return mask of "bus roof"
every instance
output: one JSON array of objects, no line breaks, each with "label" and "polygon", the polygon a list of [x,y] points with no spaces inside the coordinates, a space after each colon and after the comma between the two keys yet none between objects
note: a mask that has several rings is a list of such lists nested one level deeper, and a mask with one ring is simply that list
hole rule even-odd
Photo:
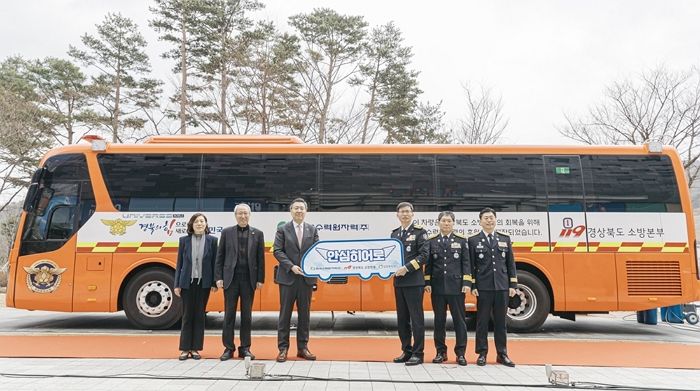
[{"label": "bus roof", "polygon": [[[655,153],[649,152],[648,145],[602,146],[580,145],[476,145],[454,144],[304,144],[298,137],[290,136],[189,135],[152,137],[144,143],[134,144],[104,143],[104,149],[92,148],[91,142],[86,142],[54,148],[46,154],[45,158],[53,155],[69,153],[229,153],[302,153],[331,154],[338,153],[361,154],[380,154],[384,153],[407,154],[451,154],[458,153],[481,154],[554,154],[558,155],[595,154],[634,155]],[[660,154],[678,155],[673,147],[665,146]]]}]

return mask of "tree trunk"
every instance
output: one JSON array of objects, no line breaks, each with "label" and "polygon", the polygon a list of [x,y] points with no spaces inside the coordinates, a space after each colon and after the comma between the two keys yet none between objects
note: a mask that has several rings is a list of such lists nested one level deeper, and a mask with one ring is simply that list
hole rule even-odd
[{"label": "tree trunk", "polygon": [[187,120],[186,122],[187,92],[187,62],[186,41],[187,37],[184,10],[181,16],[181,30],[182,34],[181,39],[180,54],[181,58],[180,62],[181,70],[181,82],[180,105],[180,134],[186,134],[186,128]]},{"label": "tree trunk", "polygon": [[369,122],[374,111],[374,107],[375,103],[377,86],[377,80],[379,72],[380,64],[378,59],[376,64],[375,71],[372,81],[372,85],[370,97],[370,100],[367,107],[367,111],[363,125],[362,132],[361,143],[365,145],[366,141],[367,133]]},{"label": "tree trunk", "polygon": [[261,100],[261,134],[265,135],[269,134],[268,123],[268,116],[267,93],[267,87],[269,81],[267,75],[267,70],[266,68],[263,74],[260,98]]},{"label": "tree trunk", "polygon": [[121,76],[121,62],[122,61],[118,60],[116,69],[115,82],[115,97],[114,110],[112,118],[113,143],[118,143],[119,120],[120,108],[120,98]]},{"label": "tree trunk", "polygon": [[326,124],[330,105],[330,101],[332,96],[332,74],[334,66],[334,62],[332,59],[329,64],[326,82],[326,94],[322,110],[320,114],[319,135],[319,144],[324,144],[326,136]]},{"label": "tree trunk", "polygon": [[220,134],[226,134],[226,128],[227,130],[226,121],[226,92],[228,85],[228,80],[226,75],[225,68],[222,63],[221,71],[220,96]]}]

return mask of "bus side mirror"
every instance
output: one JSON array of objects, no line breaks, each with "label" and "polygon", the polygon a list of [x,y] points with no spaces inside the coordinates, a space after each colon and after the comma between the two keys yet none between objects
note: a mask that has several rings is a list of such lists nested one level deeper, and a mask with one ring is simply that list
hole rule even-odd
[{"label": "bus side mirror", "polygon": [[26,212],[30,212],[36,208],[39,194],[39,186],[46,172],[46,168],[40,168],[35,171],[32,177],[31,183],[26,196],[25,201],[23,205],[23,210]]},{"label": "bus side mirror", "polygon": [[31,212],[34,208],[38,190],[38,183],[32,183],[28,189],[26,197],[23,206],[23,210],[26,212]]}]

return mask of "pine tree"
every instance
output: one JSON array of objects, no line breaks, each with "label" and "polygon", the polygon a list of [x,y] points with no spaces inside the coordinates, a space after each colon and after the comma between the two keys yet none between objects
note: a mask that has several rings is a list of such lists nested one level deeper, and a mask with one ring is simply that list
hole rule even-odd
[{"label": "pine tree", "polygon": [[[382,98],[386,101],[387,97],[380,97],[380,91],[389,92],[391,87],[381,83],[396,82],[390,73],[397,67],[402,69],[409,65],[412,55],[410,47],[402,46],[403,40],[400,30],[391,22],[385,25],[374,28],[364,48],[364,57],[359,67],[359,75],[352,80],[352,84],[363,86],[369,97],[366,107],[366,111],[361,131],[361,143],[371,142],[371,138],[369,134],[370,122],[377,119],[378,112],[378,106]],[[411,77],[411,74],[403,73],[407,77]]]},{"label": "pine tree", "polygon": [[193,70],[193,58],[202,55],[201,43],[197,40],[197,30],[205,8],[202,0],[155,0],[156,6],[149,9],[155,16],[149,23],[160,35],[159,39],[173,45],[170,49],[162,54],[163,58],[174,60],[173,73],[180,74],[180,83],[178,91],[172,100],[179,105],[179,110],[171,116],[178,118],[180,122],[180,134],[187,134],[187,124],[192,122],[188,113],[190,98],[190,90],[196,88],[189,80]]},{"label": "pine tree", "polygon": [[99,120],[110,132],[114,142],[121,141],[120,135],[123,129],[141,129],[146,121],[138,115],[139,111],[152,107],[156,104],[160,90],[161,82],[144,77],[150,72],[149,59],[145,52],[146,42],[138,30],[138,26],[132,20],[117,13],[109,13],[101,24],[97,25],[97,35],[83,34],[81,40],[86,49],[82,50],[70,45],[69,55],[87,66],[96,69],[96,76],[92,77],[91,93],[94,104],[102,108]]},{"label": "pine tree", "polygon": [[244,54],[251,38],[250,31],[253,24],[249,14],[263,7],[262,3],[257,0],[202,0],[203,4],[202,18],[199,27],[194,33],[202,49],[193,60],[197,71],[197,77],[201,79],[205,87],[200,90],[196,101],[192,102],[198,124],[205,127],[207,131],[225,134],[234,132],[233,125],[234,119],[230,118],[230,105],[229,94],[232,80],[242,63]]},{"label": "pine tree", "polygon": [[302,126],[297,119],[296,113],[301,106],[302,102],[300,98],[300,85],[295,78],[296,74],[294,60],[299,56],[299,47],[297,38],[291,35],[278,33],[273,24],[268,22],[260,24],[254,31],[239,71],[236,75],[234,91],[238,117],[253,125],[255,131],[261,134],[271,134],[277,126],[284,132],[296,133]]},{"label": "pine tree", "polygon": [[352,16],[342,15],[331,9],[322,8],[314,10],[311,14],[300,14],[290,17],[289,22],[299,35],[304,47],[299,68],[309,106],[313,108],[317,128],[316,141],[324,144],[327,140],[326,133],[331,114],[331,105],[337,98],[334,94],[337,86],[341,83],[348,81],[358,71],[357,59],[362,49],[367,25],[362,16]]}]

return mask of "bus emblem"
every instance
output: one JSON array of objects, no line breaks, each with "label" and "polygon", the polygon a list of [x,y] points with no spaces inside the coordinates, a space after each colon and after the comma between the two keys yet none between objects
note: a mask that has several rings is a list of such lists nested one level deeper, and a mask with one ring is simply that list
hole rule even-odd
[{"label": "bus emblem", "polygon": [[116,236],[120,236],[126,234],[126,228],[135,224],[137,220],[124,220],[119,218],[114,220],[106,219],[101,219],[101,222],[110,228],[110,234]]},{"label": "bus emblem", "polygon": [[61,274],[65,272],[67,268],[58,268],[57,264],[52,261],[45,259],[36,262],[29,267],[24,266],[24,269],[27,273],[27,287],[32,291],[38,293],[51,293],[59,287],[61,279]]}]

